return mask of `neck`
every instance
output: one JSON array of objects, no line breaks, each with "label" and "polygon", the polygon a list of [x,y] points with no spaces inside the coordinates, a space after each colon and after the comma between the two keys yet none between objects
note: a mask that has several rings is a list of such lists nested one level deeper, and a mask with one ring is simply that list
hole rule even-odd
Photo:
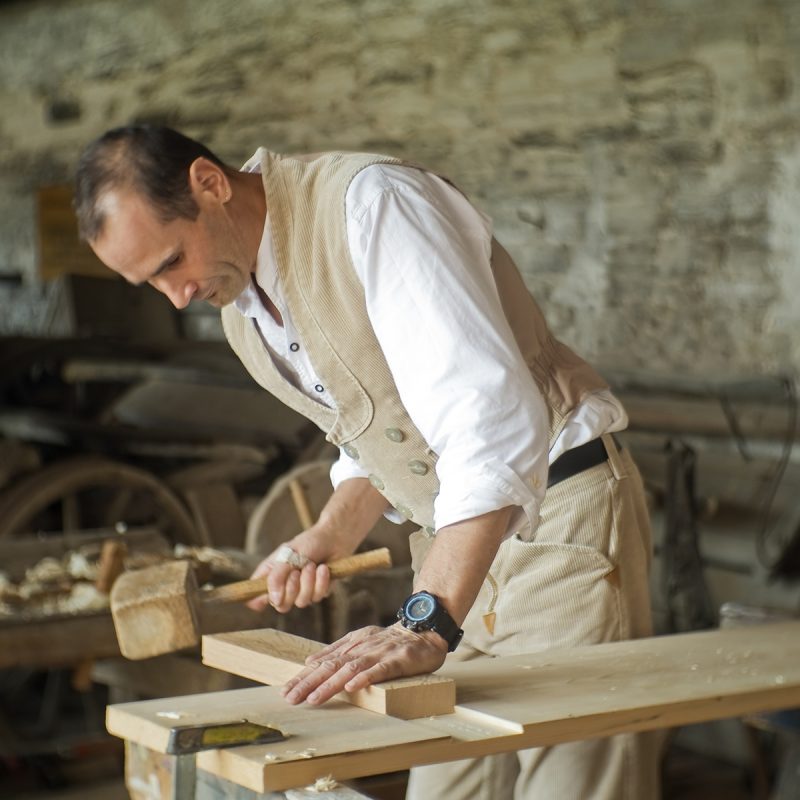
[{"label": "neck", "polygon": [[235,172],[229,175],[229,180],[232,192],[230,201],[227,205],[227,210],[230,216],[235,219],[236,226],[243,234],[248,251],[252,254],[251,265],[251,273],[255,272],[257,254],[262,240],[267,211],[265,194],[260,174]]}]

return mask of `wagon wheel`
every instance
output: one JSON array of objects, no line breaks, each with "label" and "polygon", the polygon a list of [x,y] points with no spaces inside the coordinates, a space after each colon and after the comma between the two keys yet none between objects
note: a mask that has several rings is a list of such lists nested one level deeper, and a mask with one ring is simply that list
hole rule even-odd
[{"label": "wagon wheel", "polygon": [[15,484],[0,496],[0,537],[45,532],[108,527],[123,525],[127,527],[154,525],[172,540],[189,544],[201,544],[192,519],[177,496],[151,473],[129,465],[97,457],[79,457],[58,462],[38,470]]},{"label": "wagon wheel", "polygon": [[[290,484],[296,481],[301,485],[314,520],[333,492],[329,476],[331,461],[321,460],[300,465],[287,472],[273,484],[269,491],[253,510],[248,520],[245,544],[245,552],[263,555],[269,554],[283,542],[304,530],[291,494]],[[380,520],[369,534],[362,545],[362,549],[389,547],[393,564],[397,566],[411,563],[407,540],[409,534],[419,527],[409,522],[399,526],[387,520]]]}]

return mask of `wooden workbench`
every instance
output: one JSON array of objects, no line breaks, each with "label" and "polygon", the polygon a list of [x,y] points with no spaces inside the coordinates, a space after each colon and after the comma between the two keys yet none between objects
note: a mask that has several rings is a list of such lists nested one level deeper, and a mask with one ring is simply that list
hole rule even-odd
[{"label": "wooden workbench", "polygon": [[800,621],[661,637],[499,659],[447,664],[437,673],[457,681],[457,705],[453,714],[412,720],[394,719],[335,699],[321,707],[288,706],[275,687],[263,687],[110,706],[106,721],[110,733],[157,752],[163,752],[171,725],[220,722],[243,718],[280,728],[288,738],[279,744],[204,751],[196,756],[197,769],[257,792],[279,791],[310,784],[328,774],[340,781],[445,761],[626,732],[665,728],[800,705]]}]

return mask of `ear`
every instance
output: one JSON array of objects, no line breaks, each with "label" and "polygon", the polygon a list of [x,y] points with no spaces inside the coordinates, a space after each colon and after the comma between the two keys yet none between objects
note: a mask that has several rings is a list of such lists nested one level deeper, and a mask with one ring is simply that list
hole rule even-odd
[{"label": "ear", "polygon": [[199,157],[192,162],[189,168],[189,181],[192,192],[196,200],[200,201],[204,199],[224,203],[229,199],[231,192],[230,184],[225,170],[215,163],[204,157]]}]

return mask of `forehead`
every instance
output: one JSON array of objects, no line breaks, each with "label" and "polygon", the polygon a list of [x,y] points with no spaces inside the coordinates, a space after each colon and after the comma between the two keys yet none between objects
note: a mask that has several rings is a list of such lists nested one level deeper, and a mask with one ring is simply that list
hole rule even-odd
[{"label": "forehead", "polygon": [[131,188],[108,190],[98,202],[104,216],[104,223],[100,233],[91,243],[93,250],[106,265],[133,283],[139,283],[147,279],[170,252],[180,246],[181,236],[178,220],[167,223],[161,222],[151,207],[141,194]]}]

